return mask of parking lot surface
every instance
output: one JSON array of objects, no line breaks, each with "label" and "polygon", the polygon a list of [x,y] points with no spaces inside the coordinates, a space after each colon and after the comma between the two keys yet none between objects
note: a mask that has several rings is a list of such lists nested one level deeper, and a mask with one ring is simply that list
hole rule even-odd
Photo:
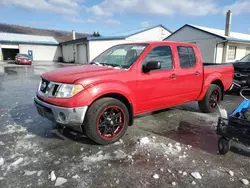
[{"label": "parking lot surface", "polygon": [[[96,145],[83,135],[65,130],[62,134],[53,129],[53,124],[39,116],[36,111],[33,100],[42,73],[65,65],[49,62],[40,62],[30,66],[20,66],[9,64],[0,64],[0,71],[0,187],[6,188],[41,187],[54,187],[59,184],[63,187],[95,188],[106,187],[135,187],[139,188],[183,187],[246,187],[243,183],[243,178],[250,181],[249,156],[248,148],[235,143],[231,152],[224,156],[217,154],[217,143],[218,137],[215,132],[215,127],[217,123],[218,113],[212,114],[204,114],[199,111],[196,103],[189,104],[137,117],[133,126],[129,128],[123,139],[114,144],[106,146]],[[233,110],[242,100],[239,96],[226,96],[222,106],[229,111]],[[57,180],[53,181],[48,177],[53,170]]]}]

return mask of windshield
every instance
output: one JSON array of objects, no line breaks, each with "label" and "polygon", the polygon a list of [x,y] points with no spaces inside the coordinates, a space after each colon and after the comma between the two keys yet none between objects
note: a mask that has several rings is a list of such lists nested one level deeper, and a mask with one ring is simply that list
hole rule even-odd
[{"label": "windshield", "polygon": [[17,57],[28,57],[28,55],[24,54],[18,54]]},{"label": "windshield", "polygon": [[123,68],[129,68],[137,59],[147,46],[147,44],[124,44],[122,45],[118,45],[110,48],[93,60],[90,64],[96,64],[106,66],[118,67]]},{"label": "windshield", "polygon": [[240,62],[250,62],[250,54],[248,54],[248,55],[241,59]]}]

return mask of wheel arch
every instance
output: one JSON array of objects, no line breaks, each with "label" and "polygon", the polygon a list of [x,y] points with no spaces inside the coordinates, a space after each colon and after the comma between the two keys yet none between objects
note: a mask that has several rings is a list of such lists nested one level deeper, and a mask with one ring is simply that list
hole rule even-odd
[{"label": "wheel arch", "polygon": [[225,99],[224,98],[224,90],[225,88],[223,83],[220,78],[216,77],[218,78],[212,79],[206,79],[205,83],[204,81],[204,87],[203,85],[202,91],[200,95],[197,100],[197,101],[201,101],[205,96],[208,90],[212,83],[213,84],[219,86],[221,90],[222,96],[221,100]]},{"label": "wheel arch", "polygon": [[103,98],[113,98],[118,100],[125,104],[126,108],[127,107],[129,114],[129,126],[132,126],[133,125],[134,117],[134,111],[133,104],[130,102],[129,101],[125,96],[119,93],[114,92],[110,93],[104,94],[95,99],[91,104],[91,105],[98,100],[99,100]]},{"label": "wheel arch", "polygon": [[219,86],[221,89],[221,95],[222,93],[221,100],[225,99],[224,98],[224,86],[221,80],[217,79],[218,80],[213,80],[215,81],[211,82],[210,86],[212,84]]}]

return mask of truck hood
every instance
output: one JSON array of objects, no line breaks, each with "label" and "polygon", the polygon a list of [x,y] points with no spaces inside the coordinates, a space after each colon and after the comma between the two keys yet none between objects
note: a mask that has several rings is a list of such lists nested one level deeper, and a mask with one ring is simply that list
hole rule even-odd
[{"label": "truck hood", "polygon": [[42,78],[43,78],[50,81],[61,83],[73,83],[77,80],[87,78],[98,76],[102,76],[104,75],[118,73],[126,70],[121,69],[117,69],[112,67],[108,67],[92,65],[82,65],[80,66],[69,66],[61,68],[56,69],[52,71],[42,74]]}]

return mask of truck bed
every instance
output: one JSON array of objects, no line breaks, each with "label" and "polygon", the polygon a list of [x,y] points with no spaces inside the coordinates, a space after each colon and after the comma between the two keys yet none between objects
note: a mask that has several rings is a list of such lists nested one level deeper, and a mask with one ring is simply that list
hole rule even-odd
[{"label": "truck bed", "polygon": [[211,63],[203,62],[203,66],[205,67],[212,66],[232,66],[232,63],[221,64],[217,63]]},{"label": "truck bed", "polygon": [[230,87],[232,83],[234,70],[233,65],[230,63],[223,64],[207,63],[203,63],[204,75],[204,81],[207,82],[211,82],[215,81],[210,79],[214,79],[210,76],[215,75],[212,77],[220,77],[220,80],[224,83],[222,83],[224,87],[224,91],[228,90]]}]

